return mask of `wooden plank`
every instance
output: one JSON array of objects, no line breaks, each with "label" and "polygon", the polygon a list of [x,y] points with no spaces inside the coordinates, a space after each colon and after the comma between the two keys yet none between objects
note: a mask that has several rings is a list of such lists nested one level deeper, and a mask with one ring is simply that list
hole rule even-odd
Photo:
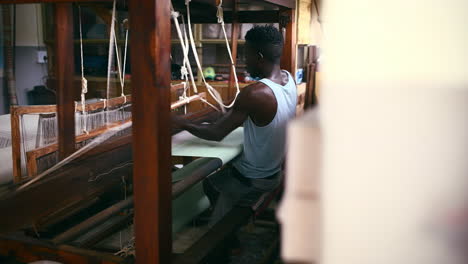
[{"label": "wooden plank", "polygon": [[197,94],[189,97],[185,99],[180,100],[171,104],[171,109],[175,109],[182,106],[186,105],[194,101],[200,100],[202,98],[206,98],[206,93],[204,92]]},{"label": "wooden plank", "polygon": [[66,242],[91,229],[95,226],[100,224],[123,210],[132,206],[133,204],[133,197],[130,197],[125,200],[119,202],[105,209],[82,222],[75,226],[58,235],[52,239],[52,243],[56,244],[60,244]]},{"label": "wooden plank", "polygon": [[[122,96],[109,99],[109,100],[86,104],[85,107],[86,111],[94,111],[106,108],[106,107],[113,108],[123,105],[126,103],[131,103],[132,99],[131,95],[124,95],[126,96]],[[77,111],[82,111],[82,107],[83,106],[79,105],[77,107]]]},{"label": "wooden plank", "polygon": [[15,260],[28,263],[45,259],[62,263],[74,263],[97,264],[120,264],[129,263],[125,259],[108,253],[103,253],[91,250],[77,248],[75,247],[63,245],[59,246],[50,245],[39,240],[26,237],[10,236],[0,236],[0,255],[3,256],[13,257]]},{"label": "wooden plank", "polygon": [[129,213],[124,215],[116,215],[102,224],[98,227],[85,235],[80,237],[78,241],[74,241],[73,244],[81,248],[88,248],[98,243],[109,236],[126,227],[133,221],[133,213]]},{"label": "wooden plank", "polygon": [[38,220],[34,225],[34,226],[39,232],[44,231],[56,224],[90,207],[100,201],[99,197],[89,198],[82,200],[78,200],[74,202],[69,204],[62,208],[53,212],[45,217]]},{"label": "wooden plank", "polygon": [[11,131],[12,149],[13,172],[13,180],[16,184],[17,183],[21,181],[21,146],[20,125],[19,116],[16,111],[16,107],[11,107],[10,110]]},{"label": "wooden plank", "polygon": [[72,154],[75,150],[75,122],[74,118],[75,108],[73,94],[70,90],[73,86],[74,70],[73,56],[74,52],[73,35],[73,12],[71,3],[55,3],[56,33],[56,57],[57,93],[57,112],[58,134],[59,158],[62,159]]},{"label": "wooden plank", "polygon": [[285,29],[285,35],[283,53],[281,59],[281,68],[286,70],[290,72],[293,77],[295,77],[296,63],[296,32],[295,9],[290,9],[282,11],[281,15],[289,17],[290,20],[285,27],[282,27],[281,30]]},{"label": "wooden plank", "polygon": [[184,88],[184,83],[182,82],[177,84],[171,85],[171,92],[176,92],[176,91]]},{"label": "wooden plank", "polygon": [[[233,19],[232,23],[231,40],[231,45],[232,57],[234,62],[234,66],[237,65],[237,61],[238,39],[239,32],[238,13],[238,5],[237,0],[234,0],[233,7]],[[235,95],[235,74],[238,74],[231,68],[229,77],[228,90],[228,99],[231,100]]]},{"label": "wooden plank", "polygon": [[135,221],[136,263],[142,264],[151,263],[170,263],[171,259],[172,245],[171,223],[172,219],[171,202],[171,143],[170,106],[170,57],[171,47],[170,0],[142,0],[129,2],[131,36],[132,40],[131,50],[132,86],[134,102],[132,110],[133,126],[134,178]]}]

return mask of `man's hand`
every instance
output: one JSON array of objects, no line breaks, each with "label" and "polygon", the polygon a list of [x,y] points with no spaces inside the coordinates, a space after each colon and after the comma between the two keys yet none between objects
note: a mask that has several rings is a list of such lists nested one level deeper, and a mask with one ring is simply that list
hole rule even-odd
[{"label": "man's hand", "polygon": [[172,114],[172,123],[173,129],[186,130],[193,135],[206,140],[215,141],[220,141],[231,132],[243,124],[243,123],[249,116],[252,106],[256,106],[259,99],[252,92],[254,87],[251,85],[242,90],[239,95],[232,109],[231,109],[214,123],[206,124],[196,124],[188,120],[183,118],[183,116]]},{"label": "man's hand", "polygon": [[180,115],[174,114],[174,112],[171,116],[172,122],[171,120],[172,128],[174,129],[181,130],[185,130],[187,125],[190,122],[184,118]]}]

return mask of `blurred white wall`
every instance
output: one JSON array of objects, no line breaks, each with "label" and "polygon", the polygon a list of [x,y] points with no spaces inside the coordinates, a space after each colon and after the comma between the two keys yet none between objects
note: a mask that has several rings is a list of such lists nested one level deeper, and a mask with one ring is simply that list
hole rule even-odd
[{"label": "blurred white wall", "polygon": [[353,263],[360,264],[413,263],[436,264],[468,263],[466,248],[468,244],[468,53],[468,1],[404,0],[328,0],[324,2],[325,59],[322,70],[322,99],[323,163],[322,186],[323,198],[322,263],[331,264]]}]

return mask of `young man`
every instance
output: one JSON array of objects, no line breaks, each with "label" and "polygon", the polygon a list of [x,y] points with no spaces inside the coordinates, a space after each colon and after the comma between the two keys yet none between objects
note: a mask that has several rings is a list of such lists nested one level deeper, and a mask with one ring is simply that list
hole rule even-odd
[{"label": "young man", "polygon": [[232,109],[215,123],[198,125],[176,116],[173,117],[173,123],[176,128],[181,128],[202,139],[217,141],[221,140],[232,131],[240,126],[244,125],[244,139],[243,154],[233,162],[232,168],[222,171],[207,178],[204,183],[205,191],[214,206],[211,224],[219,220],[238,202],[247,203],[253,203],[265,192],[272,190],[277,187],[281,179],[281,167],[284,160],[285,151],[286,125],[295,115],[297,96],[295,83],[292,76],[288,72],[281,70],[279,65],[283,47],[283,38],[281,33],[275,28],[271,26],[257,26],[248,31],[245,37],[246,41],[246,59],[247,69],[252,77],[261,77],[261,80],[244,88],[240,93]]}]

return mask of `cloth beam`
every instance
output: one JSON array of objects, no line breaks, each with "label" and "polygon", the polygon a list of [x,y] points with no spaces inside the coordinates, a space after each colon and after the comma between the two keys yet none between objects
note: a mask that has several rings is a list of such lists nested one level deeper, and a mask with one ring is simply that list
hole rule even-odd
[{"label": "cloth beam", "polygon": [[239,127],[219,142],[209,141],[198,138],[185,131],[178,133],[172,137],[172,156],[206,157],[210,157],[221,158],[223,165],[231,161],[241,153],[243,149],[243,128]]}]

